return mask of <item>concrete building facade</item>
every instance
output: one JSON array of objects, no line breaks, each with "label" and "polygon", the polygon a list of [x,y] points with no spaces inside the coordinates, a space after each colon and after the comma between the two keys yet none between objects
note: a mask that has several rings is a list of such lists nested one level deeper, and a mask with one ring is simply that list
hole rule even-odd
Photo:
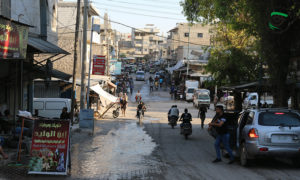
[{"label": "concrete building facade", "polygon": [[189,23],[178,23],[176,27],[170,30],[167,42],[167,59],[170,60],[177,61],[185,59],[202,59],[201,54],[203,54],[203,47],[211,46],[210,45],[210,39],[211,35],[210,30],[211,26],[207,25],[197,24],[190,25]]},{"label": "concrete building facade", "polygon": [[132,46],[134,47],[135,51],[134,55],[133,56],[137,59],[142,59],[147,55],[149,55],[151,60],[158,60],[160,56],[161,45],[164,41],[162,37],[159,36],[160,30],[156,28],[155,28],[153,24],[147,24],[145,28],[139,29],[133,29],[131,39],[132,37]]}]

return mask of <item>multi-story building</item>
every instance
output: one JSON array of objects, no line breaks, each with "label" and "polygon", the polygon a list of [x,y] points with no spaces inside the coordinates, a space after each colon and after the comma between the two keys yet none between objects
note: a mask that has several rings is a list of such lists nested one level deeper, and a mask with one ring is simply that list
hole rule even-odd
[{"label": "multi-story building", "polygon": [[[64,48],[71,53],[71,55],[63,58],[63,61],[59,61],[58,63],[54,64],[54,67],[60,70],[69,74],[72,74],[73,71],[74,53],[75,27],[76,23],[77,5],[77,1],[71,2],[59,1],[58,4],[58,45]],[[83,10],[80,10],[80,17],[79,34],[78,39],[79,41],[77,49],[77,68],[76,70],[77,74],[76,78],[80,78],[81,74],[81,57],[82,41],[83,19]],[[89,4],[88,19],[88,25],[87,30],[88,28],[87,39],[87,45],[86,64],[88,64],[89,57],[90,43],[90,37],[91,30],[90,32],[92,21],[92,16],[98,16],[99,14],[98,10],[91,4]],[[95,31],[93,34],[93,54],[99,54],[100,48],[100,37]],[[88,73],[88,65],[87,65],[86,73]],[[83,3],[81,3],[81,8],[83,9]],[[95,24],[100,23],[95,20]]]},{"label": "multi-story building", "polygon": [[208,25],[196,24],[191,25],[188,23],[178,23],[176,27],[170,30],[167,42],[168,44],[168,50],[167,55],[168,53],[167,59],[170,60],[177,61],[187,59],[193,60],[202,59],[201,54],[203,54],[203,50],[202,47],[206,46],[210,46],[210,36],[211,38],[210,30],[210,26]]},{"label": "multi-story building", "polygon": [[[23,58],[19,56],[25,52],[21,51],[13,55],[14,61],[9,60],[0,62],[0,68],[1,76],[0,103],[1,105],[5,104],[10,112],[15,117],[17,110],[21,110],[33,111],[33,98],[37,92],[34,87],[33,81],[38,78],[43,79],[47,82],[49,81],[51,77],[68,80],[71,76],[65,73],[56,70],[52,65],[59,60],[62,54],[66,55],[69,53],[57,46],[57,8],[58,0],[6,0],[0,2],[0,23],[8,28],[11,24],[15,27],[14,31],[18,31],[11,34],[13,39],[23,43],[18,45],[20,49],[27,50]],[[28,28],[25,33],[23,26]],[[10,43],[8,45],[12,45],[16,46],[16,44]],[[9,41],[13,41],[10,37]],[[56,87],[60,89],[64,87]]]},{"label": "multi-story building", "polygon": [[145,28],[141,29],[133,29],[132,32],[132,44],[135,49],[135,54],[133,55],[137,60],[141,60],[142,59],[147,55],[149,55],[151,60],[158,60],[160,56],[160,45],[164,42],[162,37],[160,36],[159,35],[159,29],[155,28],[153,24],[147,24]]},{"label": "multi-story building", "polygon": [[120,33],[113,29],[112,29],[110,20],[107,13],[105,13],[104,16],[103,20],[103,24],[101,24],[101,47],[100,54],[106,56],[108,60],[108,61],[112,59],[118,59],[119,55],[119,51],[118,49],[120,37]]},{"label": "multi-story building", "polygon": [[133,46],[131,35],[131,33],[122,33],[120,37],[119,46],[119,54],[121,58],[132,58],[135,52],[135,48]]}]

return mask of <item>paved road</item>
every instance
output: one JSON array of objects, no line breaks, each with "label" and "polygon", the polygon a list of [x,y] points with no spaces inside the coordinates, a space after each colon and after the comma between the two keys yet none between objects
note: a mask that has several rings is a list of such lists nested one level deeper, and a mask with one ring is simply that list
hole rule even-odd
[{"label": "paved road", "polygon": [[[299,169],[292,166],[289,161],[269,159],[267,160],[262,160],[253,162],[252,166],[246,168],[241,166],[237,163],[231,165],[227,164],[228,160],[229,159],[223,158],[223,162],[216,164],[210,162],[215,159],[215,151],[213,145],[214,139],[208,135],[206,129],[201,129],[200,124],[200,120],[197,116],[197,111],[193,108],[191,103],[167,100],[169,101],[153,102],[149,101],[147,104],[150,106],[148,115],[152,120],[147,120],[146,116],[145,128],[146,132],[154,139],[154,141],[158,146],[153,155],[159,157],[163,165],[163,175],[159,176],[162,179],[220,179],[272,179],[300,179],[300,173]],[[172,129],[167,123],[167,118],[166,113],[170,106],[175,103],[179,106],[181,113],[185,107],[189,108],[193,117],[193,133],[189,140],[185,140],[184,137],[179,134],[179,127]],[[206,123],[208,123],[213,116],[214,112],[210,110],[208,111]],[[160,95],[164,98],[169,95],[165,92],[161,91],[155,93]]]},{"label": "paved road", "polygon": [[[149,93],[149,86],[146,82],[135,82],[135,92],[141,89],[142,96],[147,105],[148,109],[143,120],[143,125],[139,125],[135,117],[137,104],[134,101],[134,93],[132,97],[125,117],[121,116],[117,119],[112,118],[111,112],[107,113],[105,119],[97,120],[95,124],[95,136],[90,136],[84,131],[72,133],[72,171],[71,175],[67,177],[31,176],[26,176],[23,171],[16,173],[16,168],[6,168],[4,173],[0,173],[0,179],[49,179],[53,180],[64,179],[109,179],[113,180],[122,179],[189,180],[203,180],[207,179],[210,180],[259,179],[274,180],[272,179],[292,180],[299,179],[300,175],[299,169],[292,166],[288,161],[278,160],[265,160],[257,161],[251,166],[247,168],[242,167],[237,163],[230,165],[227,164],[227,159],[223,158],[223,162],[216,164],[210,162],[215,159],[215,151],[213,145],[214,139],[210,137],[205,129],[201,129],[200,124],[200,120],[197,116],[197,110],[193,108],[191,103],[171,100],[168,92],[163,89]],[[193,117],[193,133],[187,141],[183,136],[179,134],[179,127],[172,129],[167,123],[167,111],[173,104],[177,104],[182,114],[184,108],[188,108]],[[206,124],[210,121],[214,114],[213,110],[209,110],[207,116]]]}]

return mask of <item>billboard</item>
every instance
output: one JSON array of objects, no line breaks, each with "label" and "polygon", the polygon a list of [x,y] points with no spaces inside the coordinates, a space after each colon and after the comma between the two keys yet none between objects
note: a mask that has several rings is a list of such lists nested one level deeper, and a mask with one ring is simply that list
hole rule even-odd
[{"label": "billboard", "polygon": [[95,55],[93,57],[93,61],[92,74],[95,75],[105,75],[105,71],[106,65],[105,67],[106,59],[105,61],[106,57],[105,56]]},{"label": "billboard", "polygon": [[67,172],[69,160],[69,137],[70,121],[66,120],[34,120],[34,127],[32,136],[31,157],[29,164],[29,169],[28,174],[44,174],[63,175],[67,175]]},{"label": "billboard", "polygon": [[1,18],[0,19],[0,59],[25,59],[26,57],[27,46],[28,36],[28,28],[27,26],[19,25],[18,24],[8,20]]},{"label": "billboard", "polygon": [[115,75],[120,75],[121,73],[121,68],[122,62],[119,62],[115,60],[114,61],[110,61],[110,74]]}]

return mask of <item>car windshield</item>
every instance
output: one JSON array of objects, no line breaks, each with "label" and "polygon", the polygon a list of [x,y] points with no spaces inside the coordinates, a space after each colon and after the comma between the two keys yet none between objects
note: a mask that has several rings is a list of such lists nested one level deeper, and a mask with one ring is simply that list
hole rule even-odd
[{"label": "car windshield", "polygon": [[144,75],[144,72],[137,72],[137,75]]},{"label": "car windshield", "polygon": [[208,95],[198,95],[198,99],[206,100],[210,98],[209,97]]},{"label": "car windshield", "polygon": [[194,89],[188,89],[187,93],[194,93]]},{"label": "car windshield", "polygon": [[259,114],[259,119],[258,121],[259,125],[268,126],[300,126],[300,117],[298,114],[290,112],[264,112]]}]

